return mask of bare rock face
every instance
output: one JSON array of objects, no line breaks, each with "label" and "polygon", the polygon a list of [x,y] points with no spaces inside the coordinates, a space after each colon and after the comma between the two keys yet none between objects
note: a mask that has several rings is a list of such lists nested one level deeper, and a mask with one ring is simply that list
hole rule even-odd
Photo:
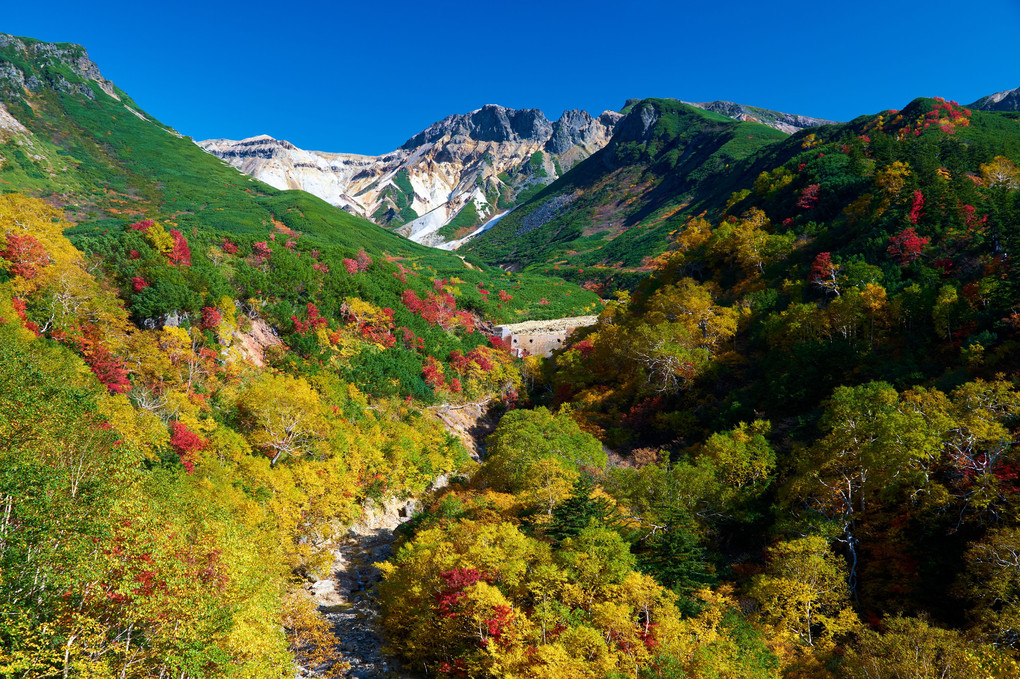
[{"label": "bare rock face", "polygon": [[999,92],[982,98],[970,105],[971,108],[988,111],[1020,111],[1020,88]]},{"label": "bare rock face", "polygon": [[447,138],[460,142],[466,141],[503,143],[508,142],[540,142],[548,139],[552,132],[552,127],[541,111],[537,109],[514,110],[495,105],[488,105],[467,114],[452,115],[433,125],[407,141],[400,149],[411,150]]},{"label": "bare rock face", "polygon": [[15,118],[10,114],[3,103],[0,103],[0,139],[7,135],[4,134],[29,135],[28,130]]},{"label": "bare rock face", "polygon": [[629,113],[620,121],[613,138],[613,143],[642,142],[647,141],[653,128],[660,117],[660,111],[653,105],[641,105]]},{"label": "bare rock face", "polygon": [[525,191],[551,183],[564,171],[606,146],[622,115],[607,111],[595,119],[584,111],[568,111],[552,124],[539,109],[516,110],[490,104],[470,113],[448,116],[410,139],[397,150],[378,156],[369,156],[301,150],[290,143],[263,135],[239,141],[217,139],[198,142],[199,146],[250,175],[279,189],[302,189],[344,209],[391,228],[417,242],[444,247],[457,242],[466,234],[439,231],[464,210],[469,210],[457,223],[466,233],[515,205]]},{"label": "bare rock face", "polygon": [[560,119],[553,124],[551,136],[545,145],[546,150],[553,155],[564,155],[576,146],[591,154],[604,147],[612,136],[617,124],[624,117],[617,112],[607,111],[593,119],[587,112],[579,110],[570,110],[564,112]]}]

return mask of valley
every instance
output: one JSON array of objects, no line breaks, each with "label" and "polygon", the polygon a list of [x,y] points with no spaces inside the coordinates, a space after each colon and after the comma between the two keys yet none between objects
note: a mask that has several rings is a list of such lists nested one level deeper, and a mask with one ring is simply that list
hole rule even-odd
[{"label": "valley", "polygon": [[195,142],[155,118],[102,73],[83,46],[0,34],[0,673],[15,679],[215,679],[230,677],[537,677],[753,679],[1012,678],[1020,670],[1020,368],[1020,116],[1015,89],[986,96],[970,105],[908,91],[897,109],[866,111],[838,122],[729,102],[689,103],[673,98],[628,99],[620,111],[545,113],[492,105],[443,118],[382,156],[307,151],[268,136]]}]

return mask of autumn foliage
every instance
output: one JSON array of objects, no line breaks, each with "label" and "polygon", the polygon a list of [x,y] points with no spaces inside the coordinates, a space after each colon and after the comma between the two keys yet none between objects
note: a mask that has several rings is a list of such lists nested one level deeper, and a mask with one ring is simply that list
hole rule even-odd
[{"label": "autumn foliage", "polygon": [[98,328],[94,326],[87,326],[77,341],[77,346],[82,355],[85,362],[99,381],[112,393],[126,393],[131,387],[125,362],[113,355],[101,339]]},{"label": "autumn foliage", "polygon": [[925,246],[931,242],[929,238],[919,236],[914,228],[908,228],[895,236],[889,237],[890,244],[886,251],[901,265],[907,265],[915,261],[921,254]]},{"label": "autumn foliage", "polygon": [[27,280],[35,278],[41,268],[47,266],[50,261],[45,249],[39,241],[29,234],[21,235],[10,233],[5,238],[6,243],[0,253],[0,257],[8,263],[8,270],[12,275],[21,277]]},{"label": "autumn foliage", "polygon": [[193,472],[197,459],[197,454],[206,446],[207,442],[193,432],[184,424],[178,421],[174,421],[170,425],[171,432],[170,445],[178,456],[181,463],[189,474]]}]

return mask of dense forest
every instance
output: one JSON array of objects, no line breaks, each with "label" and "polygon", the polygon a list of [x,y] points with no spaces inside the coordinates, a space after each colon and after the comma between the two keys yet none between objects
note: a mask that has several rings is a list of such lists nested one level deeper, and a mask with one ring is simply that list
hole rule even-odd
[{"label": "dense forest", "polygon": [[[1014,677],[1020,674],[1020,291],[1012,259],[1020,241],[1020,118],[934,99],[789,136],[665,100],[631,102],[619,137],[520,207],[461,257],[415,245],[304,193],[279,191],[240,175],[141,112],[125,94],[81,67],[82,48],[9,38],[0,42],[1,109],[17,120],[0,134],[0,677],[282,677],[300,665],[318,676],[342,676],[348,668],[304,585],[330,569],[333,543],[366,508],[388,498],[419,497],[422,509],[403,525],[377,590],[387,645],[412,674],[449,677],[833,677]],[[598,313],[549,358],[513,356],[492,324]],[[433,413],[481,402],[499,422],[478,461]]]},{"label": "dense forest", "polygon": [[[540,409],[508,415],[490,441],[489,456],[474,477],[438,497],[396,559],[385,586],[389,629],[427,632],[429,643],[401,634],[402,653],[460,674],[558,675],[886,677],[1015,676],[1018,564],[1017,487],[1017,287],[1010,256],[1017,246],[1020,217],[1017,121],[937,99],[797,135],[771,147],[738,170],[755,178],[716,209],[685,217],[636,289],[618,291],[596,326],[576,334],[570,346],[536,369],[532,397],[559,414]],[[430,578],[434,599],[407,601],[408,579]],[[618,465],[596,457],[600,442],[625,455]]]}]

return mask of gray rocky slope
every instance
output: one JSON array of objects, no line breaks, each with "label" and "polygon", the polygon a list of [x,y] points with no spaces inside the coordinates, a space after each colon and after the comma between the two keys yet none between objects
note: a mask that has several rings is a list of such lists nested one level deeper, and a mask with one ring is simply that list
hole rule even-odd
[{"label": "gray rocky slope", "polygon": [[983,97],[969,106],[971,108],[989,111],[1020,111],[1020,88],[1002,91]]},{"label": "gray rocky slope", "polygon": [[436,234],[471,202],[471,209],[459,221],[464,231],[505,210],[606,145],[622,115],[608,111],[595,118],[583,111],[568,111],[552,123],[537,109],[516,110],[490,104],[471,113],[449,116],[417,134],[394,151],[378,156],[304,151],[285,141],[262,136],[236,141],[218,139],[198,142],[201,147],[245,172],[277,188],[305,190],[351,212],[393,228],[416,241],[434,244],[453,239],[453,233]]}]

